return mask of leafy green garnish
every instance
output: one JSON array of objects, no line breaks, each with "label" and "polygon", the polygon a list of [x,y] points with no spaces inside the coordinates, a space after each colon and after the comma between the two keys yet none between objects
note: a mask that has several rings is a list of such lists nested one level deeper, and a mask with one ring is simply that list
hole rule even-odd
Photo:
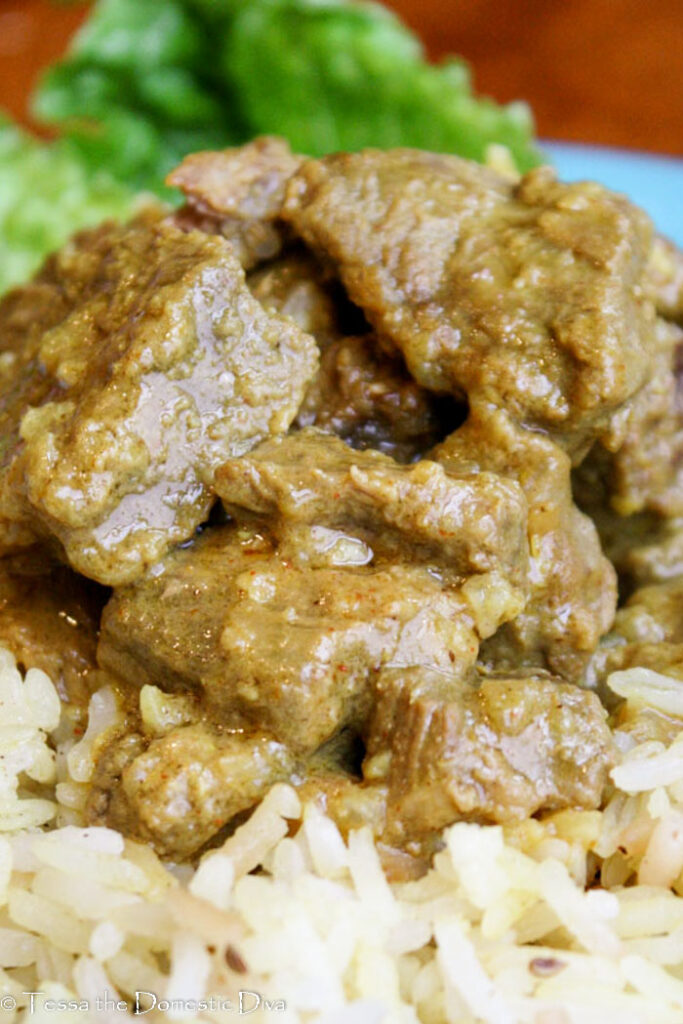
[{"label": "leafy green garnish", "polygon": [[60,142],[47,144],[35,141],[0,120],[0,291],[30,274],[44,254],[63,243],[71,232],[108,216],[127,217],[133,208],[133,194],[141,189],[172,200],[178,196],[163,185],[165,175],[189,152],[240,144],[261,133],[283,134],[297,151],[317,155],[333,150],[408,145],[484,160],[490,143],[505,144],[521,170],[539,162],[530,114],[522,103],[502,107],[473,95],[467,65],[455,58],[435,66],[425,61],[420,41],[392,14],[379,4],[338,0],[97,0],[65,58],[48,70],[32,102],[36,118],[59,129]]},{"label": "leafy green garnish", "polygon": [[67,57],[47,74],[35,98],[35,115],[60,128],[80,150],[89,167],[107,166],[112,174],[139,187],[161,189],[163,176],[190,150],[241,144],[260,132],[286,135],[295,149],[315,156],[338,149],[356,150],[368,146],[415,146],[483,160],[491,142],[507,146],[521,170],[538,163],[530,114],[522,103],[503,107],[473,96],[466,64],[452,59],[436,66],[426,62],[419,40],[387,9],[378,4],[332,0],[99,0]]},{"label": "leafy green garnish", "polygon": [[239,142],[249,134],[230,101],[226,101],[217,82],[207,88],[212,48],[217,54],[220,43],[190,5],[176,0],[100,0],[73,42],[68,56],[48,70],[33,100],[33,113],[39,121],[58,127],[62,136],[69,139],[86,166],[95,170],[105,166],[112,175],[131,187],[152,190],[168,198],[172,194],[163,187],[163,178],[190,150],[218,148]]},{"label": "leafy green garnish", "polygon": [[36,269],[45,254],[62,245],[74,231],[109,218],[124,218],[130,215],[137,202],[134,192],[105,173],[93,174],[85,169],[81,160],[71,153],[68,142],[47,144],[36,141],[20,131],[5,118],[0,116],[0,293],[12,285],[23,281]]},{"label": "leafy green garnish", "polygon": [[505,107],[472,96],[467,65],[455,59],[436,66],[426,62],[419,42],[389,11],[375,4],[350,4],[335,0],[283,0],[269,3],[242,4],[224,41],[222,71],[242,98],[244,113],[253,132],[273,132],[286,136],[297,151],[317,155],[336,150],[356,150],[366,147],[410,146],[457,154],[483,162],[491,142],[507,145],[521,170],[538,163],[538,155],[530,141],[533,129],[530,113],[522,104]]}]

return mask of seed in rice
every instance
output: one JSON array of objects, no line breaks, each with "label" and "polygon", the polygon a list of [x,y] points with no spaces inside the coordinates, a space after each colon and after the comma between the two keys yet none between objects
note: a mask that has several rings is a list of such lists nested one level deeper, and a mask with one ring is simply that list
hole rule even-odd
[{"label": "seed in rice", "polygon": [[241,974],[245,974],[248,972],[248,968],[244,960],[234,946],[228,945],[225,951],[225,960],[230,969],[236,973]]},{"label": "seed in rice", "polygon": [[555,976],[567,966],[565,962],[553,957],[538,957],[531,960],[529,964],[529,969],[531,973],[537,977],[547,978]]}]

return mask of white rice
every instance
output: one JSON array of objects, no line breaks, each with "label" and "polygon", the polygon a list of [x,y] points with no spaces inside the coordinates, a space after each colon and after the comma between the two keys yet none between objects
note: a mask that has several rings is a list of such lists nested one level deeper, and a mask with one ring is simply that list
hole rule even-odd
[{"label": "white rice", "polygon": [[[105,828],[86,827],[81,815],[96,742],[119,718],[114,695],[106,689],[93,696],[88,730],[77,743],[48,676],[33,669],[22,679],[10,654],[0,650],[0,1008],[2,1020],[59,1024],[95,1020],[110,1024],[138,1019],[228,1024],[237,1017],[291,1024],[517,1024],[682,1024],[683,1014],[683,735],[668,746],[617,735],[623,755],[613,772],[614,792],[601,812],[565,811],[507,829],[459,823],[444,831],[444,847],[422,880],[390,885],[369,830],[352,831],[346,843],[334,823],[314,805],[302,806],[294,788],[278,784],[223,847],[206,855],[196,869],[162,863],[150,849]],[[614,689],[634,705],[678,713],[680,683],[641,669],[614,678]],[[603,887],[584,888],[597,867]]]}]

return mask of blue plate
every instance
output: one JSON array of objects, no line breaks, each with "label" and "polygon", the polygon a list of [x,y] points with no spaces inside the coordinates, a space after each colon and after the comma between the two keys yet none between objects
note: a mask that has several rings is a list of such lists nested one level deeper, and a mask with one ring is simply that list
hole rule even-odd
[{"label": "blue plate", "polygon": [[647,211],[661,232],[683,247],[683,160],[670,157],[625,150],[543,141],[542,148],[556,167],[560,178],[567,181],[585,179],[597,181],[616,191],[622,192]]}]

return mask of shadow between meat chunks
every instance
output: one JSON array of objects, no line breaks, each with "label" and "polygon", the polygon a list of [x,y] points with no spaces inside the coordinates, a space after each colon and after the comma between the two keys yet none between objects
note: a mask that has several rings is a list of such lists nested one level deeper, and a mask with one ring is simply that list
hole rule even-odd
[{"label": "shadow between meat chunks", "polygon": [[[606,636],[591,661],[587,677],[601,695],[606,706],[611,710],[613,727],[621,732],[630,734],[634,742],[641,743],[654,740],[669,745],[680,735],[680,717],[649,706],[646,699],[641,702],[634,697],[621,703],[607,682],[612,673],[634,669],[632,684],[642,676],[642,669],[668,676],[667,686],[671,686],[671,677],[678,680],[683,689],[683,575],[665,582],[642,587],[634,592],[617,614],[612,631]],[[651,680],[644,679],[644,687],[651,685]]]},{"label": "shadow between meat chunks", "polygon": [[[598,530],[603,550],[618,573],[620,598],[624,600],[639,586],[666,581],[683,574],[683,515],[666,515],[649,508],[627,515],[620,515],[610,503],[614,493],[612,485],[615,462],[606,452],[599,451],[592,454],[573,476],[573,489],[577,505],[589,515]],[[674,495],[673,489],[667,488],[668,498]],[[648,442],[643,438],[643,447],[647,452]],[[648,475],[650,484],[654,475]],[[647,473],[647,463],[643,467]]]},{"label": "shadow between meat chunks", "polygon": [[616,578],[612,566],[603,555],[596,529],[590,519],[575,507],[571,490],[569,457],[548,437],[517,427],[503,411],[473,408],[466,423],[433,451],[432,457],[450,471],[493,472],[518,482],[528,501],[529,598],[524,609],[482,646],[481,658],[488,671],[510,671],[522,666],[547,669],[571,682],[580,682],[588,659],[612,623],[616,606]]},{"label": "shadow between meat chunks", "polygon": [[598,442],[581,465],[573,472],[573,488],[577,503],[596,523],[606,553],[618,571],[622,593],[627,595],[635,585],[667,579],[683,572],[683,385],[681,377],[681,358],[683,351],[683,332],[673,324],[660,320],[657,331],[659,350],[653,359],[653,372],[650,382],[635,398],[626,416],[619,443],[613,450]]},{"label": "shadow between meat chunks", "polygon": [[624,607],[618,612],[614,627],[615,631],[632,642],[663,643],[683,643],[683,576],[661,584],[644,587],[635,592]]},{"label": "shadow between meat chunks", "polygon": [[[576,472],[579,482],[583,474],[589,478],[584,498],[590,503],[590,496],[606,492],[610,508],[621,518],[646,510],[666,516],[683,514],[683,389],[679,364],[683,350],[683,331],[671,324],[661,320],[657,324],[658,351],[652,357],[652,375],[647,385],[637,394],[625,413],[618,444],[614,447],[597,443]],[[596,493],[595,483],[599,481],[604,481]]]},{"label": "shadow between meat chunks", "polygon": [[421,457],[465,417],[464,407],[446,397],[441,398],[421,387],[409,376],[402,359],[385,355],[374,334],[338,339],[322,352],[320,369],[310,384],[294,423],[295,427],[313,426],[336,435],[358,450],[376,449],[403,463],[410,463]]},{"label": "shadow between meat chunks", "polygon": [[338,436],[357,449],[375,448],[404,463],[414,461],[454,428],[464,418],[463,407],[447,396],[438,396],[417,384],[409,374],[399,353],[385,351],[378,338],[368,331],[368,326],[359,310],[348,301],[338,280],[312,254],[301,247],[294,247],[278,259],[248,274],[247,284],[266,310],[289,316],[305,331],[314,336],[321,352],[320,368],[310,384],[294,423],[293,428],[313,426]]},{"label": "shadow between meat chunks", "polygon": [[545,429],[579,462],[594,438],[610,430],[612,415],[648,381],[654,338],[654,304],[643,292],[643,269],[651,252],[652,230],[647,216],[617,195],[593,183],[558,184],[549,168],[536,169],[515,184],[494,172],[458,158],[409,150],[368,151],[305,161],[289,182],[282,216],[308,245],[335,265],[352,301],[361,307],[375,330],[402,350],[410,373],[423,387],[506,409],[517,422]]},{"label": "shadow between meat chunks", "polygon": [[618,612],[613,627],[591,661],[590,674],[595,683],[603,684],[612,672],[634,667],[645,668],[680,678],[683,686],[683,576],[637,589]]},{"label": "shadow between meat chunks", "polygon": [[[619,543],[609,545],[602,541],[620,574],[620,583],[625,583],[623,596],[628,596],[635,586],[668,581],[683,574],[683,517],[665,518],[644,513],[616,523]],[[614,529],[615,523],[613,516],[609,528]],[[605,534],[601,531],[603,539]]]},{"label": "shadow between meat chunks", "polygon": [[659,235],[655,240],[647,268],[646,287],[654,302],[660,315],[666,319],[683,324],[683,252],[673,242]]},{"label": "shadow between meat chunks", "polygon": [[288,429],[318,363],[315,342],[290,320],[266,313],[245,286],[243,272],[226,241],[196,232],[186,234],[149,215],[123,226],[108,225],[80,235],[48,261],[32,283],[10,294],[0,305],[0,342],[3,366],[0,423],[3,445],[0,469],[0,547],[6,550],[37,537],[56,536],[73,568],[105,584],[120,584],[141,574],[174,544],[186,540],[207,515],[213,501],[211,486],[214,469],[228,457],[241,454],[270,434]]},{"label": "shadow between meat chunks", "polygon": [[63,566],[54,563],[44,550],[29,550],[20,555],[0,560],[0,644],[11,651],[22,669],[39,668],[49,676],[57,688],[62,700],[69,703],[76,718],[84,718],[93,687],[90,682],[96,669],[96,650],[101,610],[108,596],[107,591]]},{"label": "shadow between meat chunks", "polygon": [[[135,689],[146,683],[194,696],[203,725],[221,732],[265,735],[291,752],[300,777],[317,750],[345,727],[359,731],[371,712],[374,684],[385,665],[425,665],[447,673],[454,685],[473,671],[480,640],[521,609],[525,596],[518,582],[526,579],[526,504],[518,485],[486,473],[451,478],[435,463],[403,468],[381,453],[355,452],[336,438],[306,430],[224,465],[215,483],[238,522],[205,531],[190,544],[169,554],[140,581],[117,590],[104,611],[98,657],[101,666]],[[112,820],[106,808],[125,807],[131,831],[158,820],[160,848],[168,850],[178,806],[166,798],[176,783],[163,790],[134,781],[147,779],[149,754],[142,744],[118,773],[102,769],[109,781],[100,787],[98,820]],[[225,775],[206,767],[203,794],[228,787]],[[129,741],[123,738],[101,756],[116,758]],[[182,742],[183,731],[174,730],[163,742]],[[122,777],[131,779],[120,799],[116,794]],[[200,839],[206,843],[213,833],[208,820]],[[112,811],[121,825],[123,811]]]},{"label": "shadow between meat chunks", "polygon": [[388,786],[386,836],[398,844],[444,827],[459,818],[504,822],[528,817],[540,809],[598,806],[615,755],[606,713],[596,695],[552,677],[541,675],[483,678],[478,686],[454,687],[449,677],[426,669],[386,670],[379,679],[373,716],[368,728],[365,776]]},{"label": "shadow between meat chunks", "polygon": [[293,247],[278,259],[269,262],[248,274],[247,283],[253,295],[268,312],[290,317],[301,329],[314,337],[321,352],[364,322],[361,314],[348,302],[336,277],[309,252],[302,247]]},{"label": "shadow between meat chunks", "polygon": [[293,155],[285,139],[263,136],[242,147],[191,154],[167,177],[167,184],[181,188],[187,198],[187,205],[172,216],[173,223],[182,228],[195,229],[222,235],[232,244],[243,267],[248,270],[279,254],[286,239],[286,228],[279,218],[288,178],[297,170],[302,158]]}]

